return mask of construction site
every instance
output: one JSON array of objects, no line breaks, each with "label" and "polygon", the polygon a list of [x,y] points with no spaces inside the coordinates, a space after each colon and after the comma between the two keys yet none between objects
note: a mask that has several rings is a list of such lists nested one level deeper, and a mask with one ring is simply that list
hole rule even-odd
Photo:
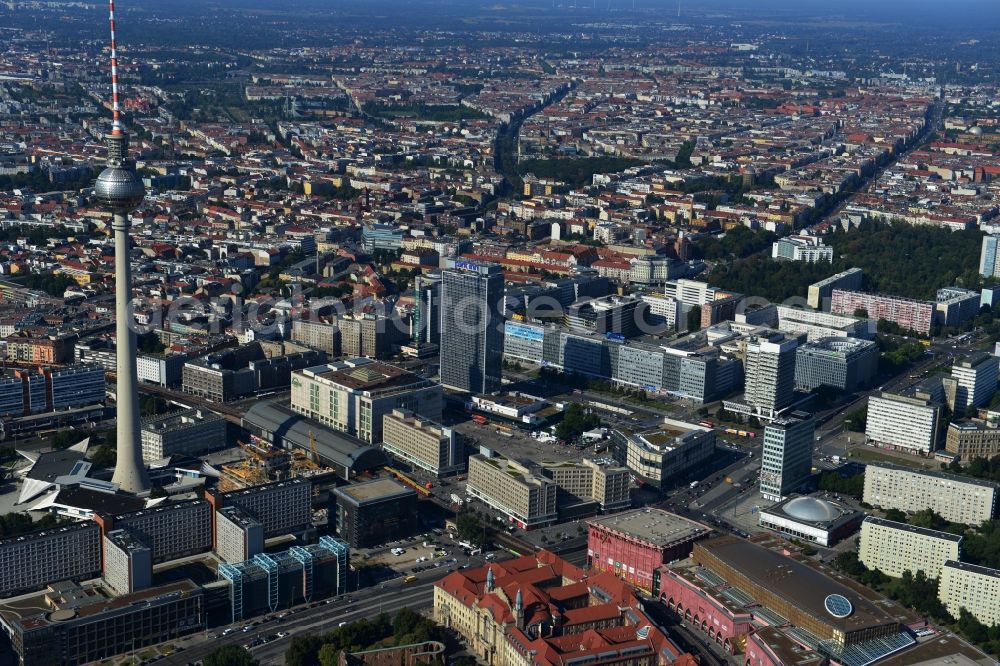
[{"label": "construction site", "polygon": [[334,472],[332,468],[323,465],[317,452],[315,436],[310,432],[310,449],[308,453],[299,449],[289,451],[275,447],[258,437],[251,435],[249,443],[241,441],[237,442],[238,447],[244,452],[245,457],[237,461],[222,465],[218,485],[219,491],[226,492],[261,485],[266,483],[300,477],[305,477]]}]

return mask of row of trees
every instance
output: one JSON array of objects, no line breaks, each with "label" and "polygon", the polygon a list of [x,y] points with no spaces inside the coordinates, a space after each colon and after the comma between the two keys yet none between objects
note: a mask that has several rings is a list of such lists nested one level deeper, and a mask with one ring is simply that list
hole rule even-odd
[{"label": "row of trees", "polygon": [[778,237],[774,232],[763,230],[752,231],[748,227],[740,226],[729,231],[723,236],[708,236],[698,241],[695,245],[696,253],[707,260],[734,259],[741,259],[768,249]]},{"label": "row of trees", "polygon": [[383,613],[372,619],[363,619],[322,634],[307,635],[294,637],[285,655],[285,666],[337,666],[341,651],[353,652],[371,649],[400,646],[429,641],[447,642],[447,635],[445,629],[410,609],[402,608],[390,622],[389,616]]},{"label": "row of trees", "polygon": [[819,489],[825,491],[853,497],[860,500],[863,496],[864,488],[864,472],[852,476],[846,477],[836,472],[826,472],[820,476],[818,484]]},{"label": "row of trees", "polygon": [[488,534],[486,522],[474,511],[469,510],[458,514],[456,518],[456,524],[457,532],[461,540],[466,541],[479,548],[485,547],[488,542]]},{"label": "row of trees", "polygon": [[928,508],[908,514],[896,509],[891,509],[886,512],[886,518],[918,527],[940,531],[962,536],[962,561],[991,568],[1000,568],[1000,520],[994,519],[977,526],[971,526],[949,521],[936,512]]},{"label": "row of trees", "polygon": [[60,518],[52,514],[45,514],[37,521],[33,521],[29,514],[22,512],[13,512],[6,514],[0,515],[0,539],[38,531],[49,529],[71,522],[67,519]]},{"label": "row of trees", "polygon": [[641,160],[629,158],[605,156],[601,157],[529,159],[519,161],[516,166],[517,173],[522,176],[529,173],[541,178],[553,179],[565,182],[574,187],[578,187],[591,184],[593,174],[612,173],[644,164]]},{"label": "row of trees", "polygon": [[877,569],[871,571],[860,561],[856,552],[852,550],[838,554],[834,561],[835,567],[863,584],[892,598],[904,605],[942,624],[950,625],[957,631],[989,654],[1000,654],[1000,625],[986,626],[962,607],[959,611],[959,618],[952,616],[940,601],[938,594],[939,587],[937,579],[929,579],[923,571],[904,571],[900,578],[891,578]]},{"label": "row of trees", "polygon": [[929,616],[940,622],[950,623],[953,619],[938,599],[938,583],[936,579],[928,579],[924,571],[919,571],[914,574],[907,569],[899,579],[889,577],[877,569],[868,569],[860,560],[856,552],[853,550],[840,553],[834,560],[835,567],[868,587],[875,589],[924,615]]},{"label": "row of trees", "polygon": [[30,289],[34,289],[43,291],[48,294],[57,297],[62,297],[67,288],[71,286],[75,286],[76,282],[70,277],[62,274],[40,274],[28,273],[18,277],[18,281],[26,287]]},{"label": "row of trees", "polygon": [[458,122],[463,120],[487,118],[486,114],[478,110],[462,105],[430,105],[422,104],[388,105],[369,102],[361,106],[364,113],[373,116],[387,118],[399,118],[404,117],[430,121],[445,122]]},{"label": "row of trees", "polygon": [[0,174],[0,191],[8,191],[14,189],[28,189],[34,192],[67,191],[76,191],[93,186],[96,175],[92,169],[81,171],[78,175],[55,182],[50,179],[47,171],[40,169],[36,169],[26,174]]},{"label": "row of trees", "polygon": [[945,468],[948,471],[994,482],[1000,482],[1000,454],[989,459],[982,457],[974,457],[964,467],[956,460],[949,463]]},{"label": "row of trees", "polygon": [[879,337],[878,342],[881,352],[879,360],[879,371],[886,375],[897,375],[914,362],[923,356],[925,349],[919,342],[906,341],[900,342],[893,338]]}]

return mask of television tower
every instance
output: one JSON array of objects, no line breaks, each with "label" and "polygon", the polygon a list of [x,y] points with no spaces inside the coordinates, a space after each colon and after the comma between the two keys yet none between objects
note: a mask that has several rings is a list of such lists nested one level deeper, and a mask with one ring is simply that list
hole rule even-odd
[{"label": "television tower", "polygon": [[115,253],[115,299],[117,394],[117,460],[112,480],[123,490],[134,493],[148,490],[150,486],[147,472],[142,462],[138,412],[136,354],[136,338],[131,326],[130,308],[132,279],[130,263],[130,221],[128,214],[138,208],[145,195],[144,186],[136,171],[134,162],[128,158],[129,140],[122,124],[119,101],[117,49],[116,45],[114,0],[109,0],[111,41],[112,110],[113,114],[112,130],[105,138],[107,149],[107,166],[98,177],[95,186],[95,195],[99,202],[112,212]]}]

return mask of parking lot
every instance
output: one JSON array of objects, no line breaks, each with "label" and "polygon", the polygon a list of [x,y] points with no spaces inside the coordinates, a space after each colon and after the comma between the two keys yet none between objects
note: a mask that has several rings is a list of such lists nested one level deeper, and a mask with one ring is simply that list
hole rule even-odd
[{"label": "parking lot", "polygon": [[536,461],[561,461],[577,459],[586,454],[575,447],[561,445],[556,442],[544,443],[531,437],[530,432],[512,427],[502,428],[493,423],[481,425],[471,420],[455,424],[454,429],[465,437],[474,450],[484,446],[513,460],[530,459]]},{"label": "parking lot", "polygon": [[[432,562],[443,558],[448,554],[446,550],[440,547],[435,543],[416,540],[407,540],[404,545],[392,546],[387,549],[379,550],[369,555],[365,562],[372,565],[382,565],[401,573],[405,572],[422,562]],[[396,554],[391,551],[397,548],[401,550],[401,554]],[[427,542],[427,546],[421,545]]]}]

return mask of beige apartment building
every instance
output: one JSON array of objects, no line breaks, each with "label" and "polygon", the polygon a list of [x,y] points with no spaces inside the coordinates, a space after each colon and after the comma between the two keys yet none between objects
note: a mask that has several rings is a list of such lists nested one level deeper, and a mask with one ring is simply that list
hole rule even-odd
[{"label": "beige apartment building", "polygon": [[432,420],[440,420],[443,401],[442,389],[440,385],[396,366],[363,358],[350,358],[326,365],[294,371],[291,377],[291,409],[334,429],[352,435],[371,445],[381,443],[383,438],[383,417],[395,409],[404,408]]},{"label": "beige apartment building", "polygon": [[992,518],[996,510],[998,485],[992,483],[934,471],[918,471],[887,463],[879,463],[866,466],[863,501],[873,506],[884,509],[897,509],[909,512],[932,509],[948,521],[972,525],[977,525]]},{"label": "beige apartment building", "polygon": [[462,443],[454,430],[419,416],[408,410],[395,409],[383,416],[383,449],[395,457],[434,474],[440,476],[461,471],[465,466]]},{"label": "beige apartment building", "polygon": [[942,567],[939,585],[939,599],[951,615],[958,617],[963,607],[978,620],[987,626],[1000,624],[1000,570],[949,560]]},{"label": "beige apartment building", "polygon": [[469,457],[467,493],[504,514],[521,529],[529,529],[554,522],[557,518],[557,495],[558,485],[550,479],[532,474],[528,469],[501,456],[489,457],[479,454]]},{"label": "beige apartment building", "polygon": [[631,507],[631,481],[629,468],[618,466],[613,460],[607,459],[591,460],[585,458],[578,463],[572,462],[542,463],[543,473],[559,486],[558,499],[558,508],[562,510],[570,506],[595,502],[603,513],[617,511]]},{"label": "beige apartment building", "polygon": [[870,516],[863,520],[859,545],[859,560],[870,569],[877,569],[888,576],[901,577],[904,571],[916,572],[923,571],[928,578],[938,578],[946,560],[959,560],[962,536],[912,526],[901,523]]},{"label": "beige apartment building", "polygon": [[1000,429],[985,422],[977,420],[950,423],[946,435],[945,449],[950,453],[960,456],[961,460],[967,461],[976,457],[992,458],[1000,453]]}]

